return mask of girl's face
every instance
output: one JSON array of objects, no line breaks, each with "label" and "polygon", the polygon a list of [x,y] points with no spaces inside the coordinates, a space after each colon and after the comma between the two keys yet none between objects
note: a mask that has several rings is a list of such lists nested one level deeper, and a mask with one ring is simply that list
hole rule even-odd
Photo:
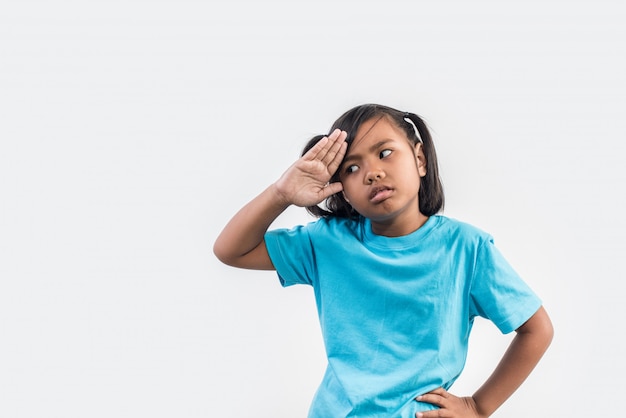
[{"label": "girl's face", "polygon": [[393,236],[405,235],[417,230],[428,218],[419,212],[418,194],[421,177],[426,176],[426,162],[419,143],[414,146],[403,132],[394,125],[385,117],[377,117],[367,121],[360,126],[348,151],[339,169],[339,178],[343,185],[343,193],[345,198],[358,213],[371,220],[373,232],[380,235]]}]

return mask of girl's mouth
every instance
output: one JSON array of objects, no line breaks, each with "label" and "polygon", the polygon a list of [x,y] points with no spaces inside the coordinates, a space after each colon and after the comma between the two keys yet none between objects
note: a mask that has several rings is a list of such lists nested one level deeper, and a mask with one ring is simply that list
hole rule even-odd
[{"label": "girl's mouth", "polygon": [[393,192],[393,190],[387,187],[381,186],[377,187],[375,187],[371,192],[369,196],[369,198],[370,202],[374,203],[378,203],[390,197]]}]

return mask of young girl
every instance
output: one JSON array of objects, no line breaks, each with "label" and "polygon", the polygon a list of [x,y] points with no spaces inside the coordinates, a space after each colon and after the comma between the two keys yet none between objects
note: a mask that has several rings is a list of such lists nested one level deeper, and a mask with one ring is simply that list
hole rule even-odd
[{"label": "young girl", "polygon": [[[489,417],[525,380],[550,344],[553,333],[551,323],[537,296],[529,289],[494,246],[491,236],[469,225],[437,214],[443,207],[444,199],[433,141],[421,117],[381,105],[367,104],[348,110],[334,124],[328,136],[317,135],[306,146],[302,156],[278,180],[240,210],[226,226],[214,244],[214,252],[223,263],[242,268],[276,270],[282,285],[305,284],[313,286],[328,360],[327,370],[310,408],[309,417],[324,418],[353,417]],[[494,372],[472,396],[458,397],[447,391],[464,368],[470,331],[476,315],[490,319],[504,334],[515,330],[517,334]],[[267,231],[271,223],[290,205],[303,206],[320,219],[305,226]]]}]

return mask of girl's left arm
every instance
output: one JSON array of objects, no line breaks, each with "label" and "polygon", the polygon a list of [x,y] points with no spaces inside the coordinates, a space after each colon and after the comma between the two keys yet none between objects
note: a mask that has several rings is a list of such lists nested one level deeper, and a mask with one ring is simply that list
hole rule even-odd
[{"label": "girl's left arm", "polygon": [[[448,411],[450,417],[470,417],[483,418],[488,417],[496,411],[519,387],[529,375],[546,351],[552,340],[554,331],[549,317],[544,308],[540,308],[532,317],[516,330],[516,335],[495,370],[481,387],[471,397],[459,398],[440,388],[421,396],[417,400],[434,404]],[[416,414],[418,418],[427,418],[438,417],[442,410]]]}]

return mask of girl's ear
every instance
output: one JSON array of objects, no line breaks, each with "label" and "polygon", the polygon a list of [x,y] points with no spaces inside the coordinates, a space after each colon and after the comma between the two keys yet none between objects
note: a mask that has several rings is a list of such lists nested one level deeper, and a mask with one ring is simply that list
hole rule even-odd
[{"label": "girl's ear", "polygon": [[345,193],[345,191],[342,191],[342,195],[345,201],[349,203],[350,203],[350,202]]},{"label": "girl's ear", "polygon": [[427,163],[423,150],[422,143],[418,142],[415,146],[414,150],[417,163],[418,172],[420,177],[424,177],[426,175],[427,171]]}]

